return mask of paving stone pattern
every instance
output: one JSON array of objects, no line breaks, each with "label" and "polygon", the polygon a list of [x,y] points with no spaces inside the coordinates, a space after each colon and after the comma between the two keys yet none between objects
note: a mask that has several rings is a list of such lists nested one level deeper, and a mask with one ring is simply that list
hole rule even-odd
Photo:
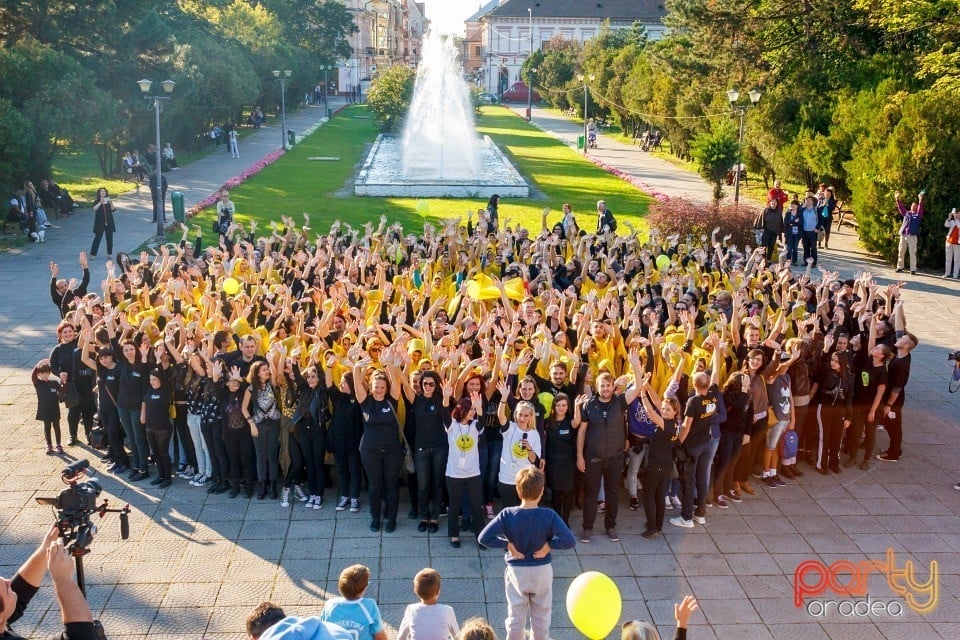
[{"label": "paving stone pattern", "polygon": [[[707,525],[684,531],[667,525],[664,538],[641,539],[642,516],[621,507],[619,543],[601,537],[555,556],[554,638],[577,638],[563,608],[566,587],[581,571],[595,569],[614,576],[624,598],[623,619],[653,619],[665,637],[672,637],[673,603],[689,592],[699,597],[703,611],[694,615],[691,639],[957,638],[960,634],[960,493],[950,487],[959,480],[957,424],[960,396],[947,394],[947,352],[960,347],[959,283],[926,276],[905,277],[909,328],[920,337],[907,394],[904,458],[897,464],[875,463],[871,471],[845,470],[840,477],[811,474],[783,489],[763,490],[726,510],[708,509]],[[166,491],[127,483],[98,470],[110,504],[131,504],[131,539],[120,541],[116,516],[105,518],[85,564],[89,599],[111,638],[220,639],[244,637],[243,621],[255,604],[268,598],[303,616],[316,613],[335,588],[341,568],[362,561],[374,573],[368,594],[378,600],[392,635],[412,594],[412,576],[420,567],[433,566],[445,576],[441,601],[453,605],[460,620],[473,615],[487,616],[500,631],[505,613],[500,553],[479,551],[469,535],[460,550],[452,549],[443,534],[418,534],[414,521],[402,519],[396,534],[370,533],[366,514],[335,513],[329,501],[321,511],[210,495],[179,480]],[[0,256],[0,281],[5,291],[0,313],[0,575],[10,576],[32,550],[53,518],[49,508],[36,505],[34,497],[57,494],[62,460],[45,456],[28,371],[53,346],[57,316],[47,294],[49,259],[61,261],[64,275],[78,274],[74,258],[90,241],[88,211],[62,223],[45,245],[30,245]],[[834,614],[819,620],[793,604],[793,574],[798,563],[815,557],[825,562],[881,559],[888,546],[896,550],[898,562],[913,560],[922,580],[931,561],[939,562],[939,606],[928,615],[847,619]],[[242,142],[243,162],[220,153],[175,173],[172,188],[185,189],[190,204],[239,171],[242,164],[277,147],[278,127],[270,127]],[[896,277],[891,270],[857,248],[852,234],[844,228],[822,262],[849,275],[867,267],[884,283]],[[47,637],[59,628],[59,611],[47,584],[14,629],[27,637]],[[152,232],[144,198],[123,198],[118,248],[134,247]],[[687,186],[694,179],[671,166],[648,168],[649,154],[621,149],[620,167],[639,173],[661,171]],[[869,585],[874,599],[894,598],[883,580],[875,575]],[[290,117],[292,128],[305,128],[320,112],[308,109]],[[560,130],[561,120],[535,110],[547,130]],[[67,459],[92,455],[86,447],[74,447]],[[93,264],[94,282],[103,277],[103,258]],[[603,137],[598,155],[614,145]]]}]

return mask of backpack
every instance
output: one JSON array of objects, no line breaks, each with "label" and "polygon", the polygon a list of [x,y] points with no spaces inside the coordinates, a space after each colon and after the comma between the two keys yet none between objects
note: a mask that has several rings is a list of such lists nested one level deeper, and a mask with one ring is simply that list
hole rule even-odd
[{"label": "backpack", "polygon": [[780,452],[781,459],[790,459],[797,456],[799,439],[795,430],[788,430],[781,439]]}]

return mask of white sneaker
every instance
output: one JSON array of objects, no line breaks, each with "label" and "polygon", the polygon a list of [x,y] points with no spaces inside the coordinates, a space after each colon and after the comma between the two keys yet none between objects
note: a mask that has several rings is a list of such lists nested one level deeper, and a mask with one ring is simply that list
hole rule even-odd
[{"label": "white sneaker", "polygon": [[304,492],[301,486],[296,483],[293,487],[293,491],[295,496],[300,502],[304,502],[308,500],[308,496]]},{"label": "white sneaker", "polygon": [[283,487],[281,491],[280,504],[281,507],[289,507],[289,503],[290,489],[289,487]]},{"label": "white sneaker", "polygon": [[349,505],[349,500],[346,496],[341,496],[338,501],[336,505],[335,510],[339,512],[347,509]]},{"label": "white sneaker", "polygon": [[705,516],[697,516],[696,513],[694,516],[694,520],[697,524],[704,525],[706,524],[706,520]]},{"label": "white sneaker", "polygon": [[184,470],[178,473],[179,477],[183,479],[191,480],[197,475],[197,471],[193,467],[188,465],[184,469]]},{"label": "white sneaker", "polygon": [[693,520],[687,520],[680,516],[676,516],[669,520],[670,524],[678,527],[689,528],[694,528],[695,525]]},{"label": "white sneaker", "polygon": [[308,509],[312,509],[316,496],[311,495],[307,501],[304,505],[304,507]]},{"label": "white sneaker", "polygon": [[669,510],[673,510],[673,505],[670,499],[670,496],[665,496],[664,501],[665,505],[665,509]]},{"label": "white sneaker", "polygon": [[192,486],[199,487],[203,485],[206,480],[206,475],[198,473],[190,480],[188,484]]},{"label": "white sneaker", "polygon": [[682,505],[681,501],[678,496],[671,496],[671,500],[675,509],[680,509]]},{"label": "white sneaker", "polygon": [[316,498],[313,504],[313,508],[314,510],[318,510],[322,508],[323,504],[323,500],[322,496],[316,496]]}]

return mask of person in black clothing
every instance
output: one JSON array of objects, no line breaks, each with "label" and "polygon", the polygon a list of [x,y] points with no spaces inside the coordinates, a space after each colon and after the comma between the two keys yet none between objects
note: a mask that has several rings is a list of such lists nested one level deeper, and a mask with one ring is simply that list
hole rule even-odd
[{"label": "person in black clothing", "polygon": [[440,377],[435,371],[425,371],[420,378],[418,390],[414,389],[405,376],[401,376],[403,392],[410,405],[416,426],[414,456],[418,486],[418,503],[421,520],[417,531],[435,533],[439,530],[438,519],[440,511],[448,452],[446,426],[449,422],[453,399],[442,394]]},{"label": "person in black clothing", "polygon": [[727,507],[727,498],[739,503],[742,496],[734,489],[733,480],[734,463],[738,458],[745,439],[749,441],[749,430],[752,424],[751,400],[750,395],[751,381],[749,375],[738,371],[730,375],[723,388],[724,401],[726,408],[727,418],[721,425],[721,436],[719,444],[712,488],[713,501],[719,508]]},{"label": "person in black clothing", "polygon": [[101,239],[106,235],[106,245],[108,257],[113,257],[113,235],[116,231],[115,215],[116,209],[110,198],[106,188],[100,188],[97,192],[96,201],[93,206],[94,216],[94,225],[93,229],[94,237],[91,247],[90,256],[96,258]]},{"label": "person in black clothing", "polygon": [[59,309],[61,318],[65,317],[66,313],[71,310],[74,300],[85,296],[90,282],[90,273],[88,267],[87,255],[83,251],[79,255],[79,262],[83,272],[82,278],[79,284],[73,278],[69,281],[62,279],[58,279],[59,271],[59,265],[55,262],[51,261],[49,265],[51,273],[50,290],[52,302]]},{"label": "person in black clothing", "polygon": [[[566,393],[558,393],[554,396],[550,414],[546,422],[544,448],[544,455],[540,458],[546,477],[546,482],[552,493],[551,506],[568,526],[574,499],[577,452],[577,430],[580,426],[579,422],[574,422],[569,397]],[[585,400],[585,396],[577,396],[582,405]]]},{"label": "person in black clothing", "polygon": [[607,206],[604,200],[597,201],[597,227],[596,231],[597,235],[602,235],[608,232],[612,233],[617,230],[617,222],[612,212]]},{"label": "person in black clothing", "polygon": [[816,467],[819,473],[826,475],[829,470],[839,474],[839,452],[843,431],[849,427],[854,410],[853,405],[856,394],[852,377],[849,373],[847,353],[835,352],[830,355],[816,386],[817,408],[816,415],[820,433]]},{"label": "person in black clothing", "polygon": [[779,208],[773,204],[776,202],[772,199],[762,214],[762,230],[761,242],[765,250],[765,257],[768,262],[772,261],[776,252],[777,242],[783,234],[784,228],[783,216]]},{"label": "person in black clothing", "polygon": [[140,420],[145,426],[146,436],[154,459],[158,468],[158,476],[149,483],[153,485],[157,485],[162,489],[170,486],[172,482],[172,465],[169,446],[173,432],[173,428],[170,420],[170,407],[172,403],[172,390],[161,369],[154,369],[149,372],[148,383],[148,388],[145,392],[141,408]]},{"label": "person in black clothing", "polygon": [[295,408],[290,419],[293,429],[287,436],[287,443],[290,454],[290,461],[284,479],[284,497],[288,498],[301,466],[305,468],[309,495],[301,498],[306,508],[319,509],[323,507],[324,474],[324,457],[326,449],[326,431],[329,418],[329,402],[325,386],[321,382],[321,370],[315,366],[308,367],[302,374],[292,360],[288,359],[281,384],[281,395],[284,404],[293,403]]},{"label": "person in black clothing", "polygon": [[70,438],[68,445],[72,446],[77,444],[76,436],[80,419],[81,410],[80,406],[81,402],[80,393],[75,375],[74,360],[78,345],[78,340],[75,328],[70,322],[64,320],[57,326],[57,332],[59,343],[51,352],[49,358],[49,365],[53,374],[59,378],[65,395],[65,405],[68,409],[68,424],[70,428]]},{"label": "person in black clothing", "polygon": [[498,212],[499,202],[500,196],[497,194],[492,194],[489,199],[486,208],[489,222],[489,226],[486,230],[487,233],[493,232],[495,233],[498,229],[498,221],[499,223]]},{"label": "person in black clothing", "polygon": [[[911,361],[911,352],[918,344],[918,338],[910,332],[905,332],[897,338],[895,345],[897,351],[896,356],[889,364],[888,387],[889,391],[883,406],[883,412],[885,425],[890,437],[890,443],[888,449],[877,456],[878,460],[886,462],[896,462],[902,454],[902,413],[904,402],[904,390],[909,380]],[[898,325],[903,326],[902,311],[902,303],[898,302],[895,308],[895,319]],[[898,334],[903,330],[898,328]]]},{"label": "person in black clothing", "polygon": [[333,454],[338,483],[339,497],[336,509],[340,512],[348,507],[351,513],[359,512],[359,496],[361,480],[361,470],[360,445],[363,428],[360,406],[356,399],[354,392],[353,373],[346,372],[341,379],[339,386],[334,386],[332,368],[336,355],[331,351],[325,356],[327,365],[324,369],[325,385],[332,407],[330,423],[327,432],[327,447]]},{"label": "person in black clothing", "polygon": [[646,521],[646,527],[642,537],[651,538],[662,533],[665,510],[664,499],[672,468],[674,452],[679,440],[679,419],[680,403],[674,398],[663,398],[658,409],[653,402],[654,391],[650,384],[652,374],[646,373],[641,383],[640,396],[647,414],[657,427],[649,441],[645,469],[642,482],[643,489],[642,497]]},{"label": "person in black clothing", "polygon": [[[403,463],[403,452],[400,440],[401,426],[396,412],[401,393],[400,374],[392,364],[387,366],[388,373],[376,370],[371,377],[369,388],[363,377],[363,371],[373,362],[369,357],[354,363],[353,377],[355,398],[360,405],[364,426],[360,446],[361,461],[368,476],[371,520],[370,531],[380,531],[382,514],[386,518],[385,531],[390,533],[396,530],[399,501],[399,478]],[[386,513],[381,513],[385,502]],[[381,357],[381,361],[387,363],[387,359]]]},{"label": "person in black clothing", "polygon": [[[885,345],[876,343],[876,315],[871,322],[871,338],[868,344],[869,350],[869,359],[860,370],[855,372],[856,380],[853,390],[853,404],[851,426],[845,433],[845,450],[847,458],[843,466],[850,467],[856,465],[860,447],[866,449],[860,467],[865,470],[869,469],[876,439],[877,423],[883,418],[880,409],[888,384],[888,376],[887,363],[892,355],[890,349]],[[827,334],[824,339],[824,350],[827,351],[832,343],[831,335]]]},{"label": "person in black clothing", "polygon": [[31,377],[37,396],[37,410],[35,419],[43,423],[47,455],[53,455],[54,451],[51,433],[55,434],[56,440],[57,453],[63,453],[61,442],[59,396],[62,386],[60,380],[52,374],[48,358],[37,363],[33,369]]},{"label": "person in black clothing", "polygon": [[[217,420],[217,429],[210,428],[211,439],[218,431],[228,459],[228,468],[222,469],[222,474],[229,478],[229,498],[237,498],[242,488],[248,499],[253,497],[255,480],[254,449],[250,422],[243,414],[244,382],[236,366],[231,369],[225,381],[223,381],[224,364],[221,360],[212,363],[211,374],[204,394],[202,424],[209,424]],[[211,451],[211,460],[215,469],[217,464]]]},{"label": "person in black clothing", "polygon": [[634,384],[622,394],[616,394],[613,376],[605,372],[598,375],[596,394],[586,402],[575,403],[574,421],[581,423],[577,435],[577,468],[585,474],[584,483],[583,529],[580,541],[586,543],[590,541],[598,507],[597,502],[602,478],[607,506],[604,513],[604,527],[609,538],[614,541],[619,540],[616,529],[624,454],[628,440],[627,412],[628,406],[639,394],[641,377],[643,370],[638,351],[634,348],[630,353],[630,362],[635,378]]},{"label": "person in black clothing", "polygon": [[81,356],[86,366],[96,370],[98,396],[97,401],[97,409],[100,422],[106,433],[110,451],[114,462],[109,471],[116,474],[121,474],[129,471],[130,461],[124,446],[124,432],[120,421],[117,403],[120,386],[120,372],[113,349],[107,347],[99,349],[93,357],[90,351],[92,344],[81,341]]},{"label": "person in black clothing", "polygon": [[23,638],[11,629],[10,625],[20,619],[43,582],[45,571],[49,570],[64,622],[64,632],[57,637],[63,640],[95,640],[97,636],[92,614],[83,594],[73,576],[74,561],[59,537],[59,529],[52,524],[40,545],[19,569],[12,579],[0,577],[0,640],[23,640]]},{"label": "person in black clothing", "polygon": [[277,400],[275,381],[281,376],[272,370],[270,364],[266,360],[253,363],[246,378],[247,386],[244,392],[243,405],[244,416],[249,422],[256,453],[257,475],[259,485],[258,500],[264,500],[268,493],[272,499],[278,499],[279,495],[277,485],[279,478],[280,425],[281,413]]}]

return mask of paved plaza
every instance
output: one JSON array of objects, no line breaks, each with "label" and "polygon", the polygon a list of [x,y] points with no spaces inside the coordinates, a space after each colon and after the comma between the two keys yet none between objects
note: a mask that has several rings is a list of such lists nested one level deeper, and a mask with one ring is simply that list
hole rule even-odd
[{"label": "paved plaza", "polygon": [[[703,609],[692,617],[691,639],[788,639],[959,638],[960,628],[960,493],[951,488],[960,478],[960,396],[947,393],[948,352],[960,348],[960,283],[928,275],[904,276],[908,328],[919,336],[906,396],[904,457],[897,463],[875,463],[870,470],[844,469],[841,476],[820,476],[802,464],[806,477],[775,490],[762,489],[726,510],[708,509],[706,525],[687,530],[667,525],[663,538],[643,540],[643,515],[620,507],[620,543],[601,538],[555,555],[553,636],[559,639],[580,637],[568,620],[563,602],[567,586],[583,570],[599,570],[615,578],[623,598],[623,619],[653,619],[665,637],[672,637],[673,603],[692,592]],[[364,494],[362,514],[336,513],[329,502],[319,511],[265,501],[209,495],[178,480],[166,491],[121,481],[98,469],[110,506],[132,505],[130,540],[120,541],[117,516],[107,515],[85,562],[88,598],[111,638],[241,638],[245,616],[262,600],[271,599],[291,613],[314,615],[335,588],[340,569],[357,561],[370,567],[374,577],[367,595],[378,601],[392,638],[406,603],[413,601],[412,576],[425,565],[435,567],[444,577],[441,602],[453,605],[460,621],[474,615],[487,616],[501,635],[505,610],[500,552],[479,551],[469,535],[461,549],[452,549],[444,534],[417,533],[415,521],[402,519],[395,534],[370,533]],[[77,252],[89,249],[91,216],[83,210],[47,233],[47,244],[23,246],[0,257],[0,487],[0,575],[11,576],[38,543],[53,517],[50,508],[36,505],[35,497],[57,495],[63,460],[44,455],[29,369],[54,346],[57,311],[48,298],[49,260],[59,261],[63,277],[79,276]],[[844,617],[835,611],[821,619],[794,605],[793,578],[797,564],[818,558],[821,562],[883,560],[892,548],[898,567],[911,560],[921,581],[935,560],[939,573],[939,599],[934,611],[922,616],[905,607],[903,616]],[[171,189],[184,189],[189,206],[279,144],[279,126],[263,129],[241,142],[242,161],[220,152],[170,175]],[[698,178],[642,152],[603,137],[597,155],[668,194],[691,193]],[[866,268],[884,283],[898,275],[858,248],[852,230],[844,228],[821,258],[822,266],[840,269],[846,278]],[[132,249],[151,234],[149,195],[119,198],[118,249]],[[14,629],[26,637],[46,637],[59,630],[59,613],[48,581]],[[537,109],[533,119],[562,138],[578,126]],[[872,600],[900,600],[878,572],[868,578]],[[320,109],[306,109],[288,118],[288,127],[303,129],[321,116]],[[93,290],[105,275],[103,256],[91,264]],[[93,457],[92,450],[74,446],[70,457]],[[881,431],[877,449],[883,450],[888,437]]]}]

